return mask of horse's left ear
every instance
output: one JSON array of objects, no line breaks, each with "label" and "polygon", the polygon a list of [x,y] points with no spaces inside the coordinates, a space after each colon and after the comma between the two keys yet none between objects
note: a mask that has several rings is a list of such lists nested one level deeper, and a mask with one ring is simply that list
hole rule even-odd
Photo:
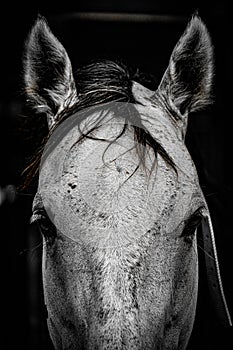
[{"label": "horse's left ear", "polygon": [[166,100],[166,104],[176,112],[181,119],[190,112],[198,110],[204,107],[211,102],[211,92],[213,73],[213,49],[210,36],[205,25],[197,15],[194,15],[188,25],[184,33],[176,45],[171,55],[168,67],[163,77],[157,92],[162,98]]},{"label": "horse's left ear", "polygon": [[41,112],[46,113],[48,121],[49,127],[53,125],[59,112],[68,106],[72,105],[77,100],[77,94],[70,61],[67,53],[65,49],[51,31],[46,21],[42,16],[39,15],[26,41],[24,59],[24,76],[25,88],[28,100],[36,113]]}]

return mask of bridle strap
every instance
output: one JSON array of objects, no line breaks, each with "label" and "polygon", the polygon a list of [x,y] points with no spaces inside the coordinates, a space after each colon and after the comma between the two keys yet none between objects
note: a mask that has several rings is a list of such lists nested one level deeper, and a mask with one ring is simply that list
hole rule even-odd
[{"label": "bridle strap", "polygon": [[211,219],[209,215],[205,215],[202,220],[202,228],[203,240],[205,255],[205,260],[207,276],[208,284],[212,300],[214,304],[216,312],[221,324],[226,327],[232,326],[232,322],[230,313],[227,304],[223,288],[223,285],[220,272],[219,264],[216,247],[213,227]]}]

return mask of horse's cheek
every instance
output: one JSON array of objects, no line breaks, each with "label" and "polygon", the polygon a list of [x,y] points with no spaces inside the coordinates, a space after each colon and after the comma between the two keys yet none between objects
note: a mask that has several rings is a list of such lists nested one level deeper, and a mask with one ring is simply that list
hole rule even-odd
[{"label": "horse's cheek", "polygon": [[193,259],[193,265],[189,270],[189,283],[187,283],[186,292],[187,295],[186,300],[185,309],[184,307],[183,313],[181,329],[179,339],[179,349],[186,349],[193,327],[195,317],[197,300],[198,286],[198,263],[196,259]]},{"label": "horse's cheek", "polygon": [[42,269],[43,277],[44,299],[48,314],[47,321],[49,333],[53,343],[55,349],[62,349],[62,341],[61,337],[59,333],[59,311],[56,305],[62,305],[61,300],[59,300],[61,295],[61,291],[57,287],[56,279],[55,278],[53,269],[51,268],[52,264],[51,258],[48,252],[48,248],[44,244],[43,252],[43,256]]},{"label": "horse's cheek", "polygon": [[83,263],[84,259],[80,247],[65,237],[60,237],[55,240],[53,246],[47,246],[44,243],[43,256],[43,264],[42,268],[43,274],[44,298],[48,313],[48,326],[51,337],[56,350],[65,348],[76,349],[75,344],[80,344],[85,337],[86,329],[86,322],[87,316],[86,311],[90,305],[86,305],[86,300],[92,300],[92,292],[90,284],[90,275],[88,271],[88,267]]},{"label": "horse's cheek", "polygon": [[186,257],[180,259],[180,268],[181,274],[177,273],[178,281],[176,291],[174,298],[176,301],[176,311],[179,316],[179,327],[180,331],[179,340],[179,349],[185,349],[192,331],[195,315],[196,305],[197,301],[198,283],[198,263],[196,247],[196,242],[194,238],[193,246],[189,248],[186,254]]},{"label": "horse's cheek", "polygon": [[49,247],[45,245],[43,251],[43,260],[42,265],[43,276],[44,298],[48,313],[48,318],[47,320],[49,332],[53,342],[55,349],[62,349],[62,340],[66,331],[66,326],[68,317],[66,316],[69,312],[69,304],[67,298],[67,285],[65,275],[65,267],[61,263],[60,253],[57,247],[57,243],[55,242],[53,247]]}]

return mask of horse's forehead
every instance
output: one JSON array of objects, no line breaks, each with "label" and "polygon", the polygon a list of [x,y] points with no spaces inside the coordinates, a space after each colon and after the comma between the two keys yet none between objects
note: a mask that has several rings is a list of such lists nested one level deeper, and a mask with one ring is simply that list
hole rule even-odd
[{"label": "horse's forehead", "polygon": [[[128,176],[134,171],[138,160],[134,150],[126,152],[126,146],[133,149],[134,141],[132,135],[126,133],[123,143],[118,140],[117,144],[111,146],[106,154],[106,167],[104,164],[102,156],[108,144],[95,140],[85,139],[77,143],[80,136],[79,128],[73,126],[46,158],[40,171],[39,190],[46,208],[52,217],[56,216],[57,220],[56,225],[61,225],[61,231],[74,240],[80,240],[77,236],[77,227],[79,232],[84,231],[87,238],[89,229],[91,238],[93,234],[93,228],[97,228],[100,235],[98,239],[101,240],[110,229],[126,232],[128,242],[132,233],[134,239],[144,234],[146,229],[151,229],[156,221],[159,225],[166,225],[166,231],[171,232],[183,220],[188,211],[193,197],[200,201],[198,180],[192,161],[183,143],[177,137],[175,130],[156,119],[154,126],[158,136],[158,140],[175,163],[178,175],[166,164],[162,157],[158,156],[157,165],[150,177],[150,186],[141,168],[136,171],[131,180],[127,180]],[[99,137],[108,138],[121,130],[123,123],[112,122],[100,132]]]},{"label": "horse's forehead", "polygon": [[[167,112],[153,102],[150,98],[154,92],[135,82],[133,83],[133,93],[138,103],[134,103],[133,107],[137,109],[141,117],[141,123],[139,124],[138,120],[133,118],[130,121],[131,125],[142,128],[149,132],[164,149],[169,156],[174,162],[178,170],[182,171],[188,177],[192,178],[197,177],[195,167],[187,149],[183,141],[179,127],[167,114]],[[108,111],[108,105],[103,105],[103,111],[97,112],[89,113],[88,117],[81,123],[81,128],[78,124],[79,117],[77,114],[70,117],[58,127],[58,132],[55,132],[50,139],[48,149],[60,133],[62,135],[59,140],[54,142],[57,144],[55,152],[66,155],[80,137],[80,130],[84,130],[84,133],[95,125],[95,121],[98,121],[100,113],[105,116],[103,124],[104,126],[98,136],[99,138],[110,139],[110,135],[114,139],[122,130],[125,123],[125,119],[121,117],[114,117],[113,113]],[[124,103],[118,102],[113,102],[116,106],[116,110],[124,110]],[[64,133],[61,129],[69,131]]]}]

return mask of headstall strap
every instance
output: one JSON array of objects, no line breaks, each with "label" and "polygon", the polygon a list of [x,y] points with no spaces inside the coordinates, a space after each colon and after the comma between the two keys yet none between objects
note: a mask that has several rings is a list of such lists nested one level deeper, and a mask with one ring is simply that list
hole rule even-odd
[{"label": "headstall strap", "polygon": [[227,304],[223,288],[223,285],[220,272],[219,264],[216,247],[214,233],[210,215],[205,215],[202,220],[202,230],[204,246],[207,277],[210,293],[220,322],[224,327],[232,326],[232,322],[230,313]]}]

